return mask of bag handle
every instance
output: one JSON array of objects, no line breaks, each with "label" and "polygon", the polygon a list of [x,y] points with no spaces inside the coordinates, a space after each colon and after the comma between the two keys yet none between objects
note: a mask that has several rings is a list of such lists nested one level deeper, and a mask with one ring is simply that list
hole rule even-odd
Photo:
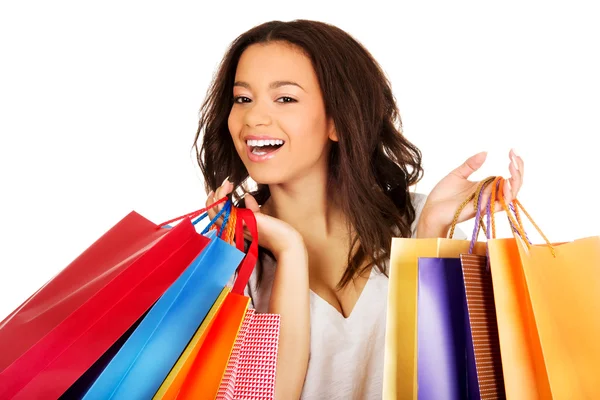
[{"label": "bag handle", "polygon": [[[487,239],[491,239],[496,237],[495,232],[495,216],[491,210],[491,205],[496,203],[497,199],[497,195],[500,183],[498,178],[494,181],[495,187],[495,191],[490,197],[486,206],[486,221],[488,229]],[[512,202],[509,205],[510,212],[514,214],[520,226],[523,226],[520,215],[518,212],[518,209],[515,209]],[[513,232],[518,233],[517,229],[511,220],[509,219],[510,226]],[[531,243],[530,239],[526,236],[522,238]],[[493,230],[491,227],[492,223],[494,226]]]},{"label": "bag handle", "polygon": [[237,248],[241,251],[244,251],[244,231],[243,227],[244,223],[250,232],[252,239],[248,250],[238,270],[238,274],[233,285],[232,292],[237,294],[244,295],[244,289],[248,282],[258,259],[258,232],[255,215],[251,210],[244,208],[238,208],[237,211],[236,232],[235,236]]},{"label": "bag handle", "polygon": [[222,203],[226,202],[229,199],[226,197],[224,197],[210,205],[206,207],[189,213],[172,219],[157,225],[158,228],[164,227],[174,222],[176,222],[186,218],[192,219],[197,217],[201,214],[206,214],[199,217],[195,222],[196,223],[203,219],[208,215],[207,212],[211,209]]},{"label": "bag handle", "polygon": [[157,228],[159,229],[177,221],[187,218],[191,219],[196,218],[191,224],[195,225],[205,218],[206,218],[210,209],[222,203],[226,203],[204,230],[202,234],[206,233],[211,229],[216,227],[215,222],[225,213],[223,223],[217,234],[222,239],[230,243],[235,239],[237,249],[244,252],[244,223],[252,235],[252,240],[243,260],[238,268],[238,273],[233,286],[232,292],[237,294],[244,295],[244,289],[247,284],[256,264],[258,257],[258,231],[255,217],[253,212],[248,209],[234,207],[228,197],[223,197],[209,206],[169,220],[158,225]]},{"label": "bag handle", "polygon": [[[542,237],[554,257],[556,257],[556,249],[523,206],[517,198],[513,199],[509,204],[513,206],[511,208],[507,205],[506,200],[503,194],[505,179],[500,177],[498,179],[498,190],[496,191],[494,186],[492,193],[493,199],[496,200],[496,195],[503,209],[506,213],[510,224],[513,229],[513,235],[518,234],[523,240],[527,248],[530,249],[532,244],[527,238],[519,210],[522,211],[538,232]],[[495,220],[494,215],[491,211],[491,206],[488,205],[488,220],[491,219],[492,229],[492,238],[495,238]]]},{"label": "bag handle", "polygon": [[[473,201],[483,190],[495,177],[491,176],[479,182],[478,186],[476,188],[460,205],[455,213],[448,236],[451,240],[454,235],[456,227],[458,223],[458,219],[461,213],[465,208],[469,202]],[[479,232],[479,227],[482,227],[485,232],[485,227],[480,221],[478,224],[476,215],[477,231],[477,235]],[[479,209],[476,201],[474,204],[475,212]]]},{"label": "bag handle", "polygon": [[476,242],[479,235],[480,228],[483,228],[484,233],[488,238],[489,234],[489,225],[487,230],[483,224],[482,205],[483,194],[488,185],[494,181],[495,181],[495,177],[489,177],[481,183],[476,191],[477,199],[474,203],[476,211],[474,228],[469,248],[469,254],[472,254]]},{"label": "bag handle", "polygon": [[[489,185],[492,184],[495,186],[496,190],[499,183],[500,177],[491,176],[479,182],[474,192],[462,202],[455,214],[450,233],[450,238],[452,238],[457,222],[459,216],[462,211],[470,201],[473,201],[475,216],[475,222],[470,244],[469,249],[469,254],[473,254],[472,253],[481,229],[484,233],[487,239],[491,239],[491,230],[494,230],[493,234],[495,238],[495,222],[493,228],[490,227],[491,203],[495,204],[496,195],[493,187],[492,192],[485,207],[483,204],[483,194]],[[483,220],[485,214],[487,216],[487,229]],[[487,209],[484,215],[484,213],[483,209]],[[520,215],[516,218],[520,220]]]}]

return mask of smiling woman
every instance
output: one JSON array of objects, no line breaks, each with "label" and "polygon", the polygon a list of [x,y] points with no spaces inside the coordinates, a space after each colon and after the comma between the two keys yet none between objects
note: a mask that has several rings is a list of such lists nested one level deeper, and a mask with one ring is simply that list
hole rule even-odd
[{"label": "smiling woman", "polygon": [[[301,20],[290,22],[269,22],[254,28],[238,37],[228,50],[202,108],[196,140],[198,159],[209,194],[208,203],[230,193],[238,205],[255,211],[262,253],[246,290],[256,311],[281,314],[281,327],[276,386],[277,399],[381,399],[388,282],[387,277],[391,240],[395,236],[445,237],[456,210],[478,184],[467,179],[485,161],[485,154],[474,155],[440,182],[428,198],[408,191],[422,176],[421,152],[403,136],[399,113],[388,80],[369,52],[346,32],[325,23]],[[511,151],[511,189],[504,193],[508,200],[517,193],[521,185],[523,162]],[[457,220],[464,221],[475,215],[468,206]],[[257,191],[248,191],[249,177],[258,183]]]},{"label": "smiling woman", "polygon": [[[330,140],[335,141],[336,137],[332,121],[327,119],[319,83],[310,59],[296,47],[282,41],[275,41],[270,43],[250,45],[241,56],[237,66],[233,91],[234,102],[228,120],[228,128],[236,148],[250,175],[256,182],[276,184],[288,181],[310,173],[310,169],[323,168],[327,160],[328,146]],[[259,142],[252,144],[246,142],[250,140]],[[276,140],[284,143],[276,145]]]}]

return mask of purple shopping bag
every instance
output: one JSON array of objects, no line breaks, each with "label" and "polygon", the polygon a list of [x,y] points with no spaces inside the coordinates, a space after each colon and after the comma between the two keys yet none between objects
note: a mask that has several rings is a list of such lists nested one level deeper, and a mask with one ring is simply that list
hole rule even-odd
[{"label": "purple shopping bag", "polygon": [[[469,248],[468,254],[461,254],[460,258],[419,258],[418,271],[417,332],[417,370],[418,400],[501,399],[505,398],[501,367],[491,278],[486,256],[474,254],[482,213],[482,195],[485,189],[493,181],[489,180],[480,187],[476,198],[477,210],[474,229]],[[486,235],[491,229],[488,221]],[[488,220],[490,213],[490,204],[488,204]]]},{"label": "purple shopping bag", "polygon": [[418,263],[417,340],[417,376],[419,400],[463,400],[468,398],[467,371],[467,354],[468,344],[465,291],[460,258],[420,258]]}]

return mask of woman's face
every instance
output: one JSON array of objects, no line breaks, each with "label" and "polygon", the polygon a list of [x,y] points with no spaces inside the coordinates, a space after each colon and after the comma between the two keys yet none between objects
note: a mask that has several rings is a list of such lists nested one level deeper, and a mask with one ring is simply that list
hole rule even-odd
[{"label": "woman's face", "polygon": [[242,55],[237,67],[233,92],[234,102],[229,115],[228,126],[237,151],[252,178],[259,184],[282,184],[313,173],[322,173],[327,166],[327,162],[330,140],[337,140],[333,124],[326,116],[324,103],[317,77],[310,59],[298,49],[287,43],[274,42],[267,44],[256,44],[247,48]]}]

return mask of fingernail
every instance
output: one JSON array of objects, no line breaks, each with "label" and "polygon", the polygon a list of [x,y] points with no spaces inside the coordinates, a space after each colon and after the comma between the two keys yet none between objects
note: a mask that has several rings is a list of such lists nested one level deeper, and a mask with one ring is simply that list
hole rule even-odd
[{"label": "fingernail", "polygon": [[214,195],[214,190],[211,190],[207,195],[208,199],[209,198]]},{"label": "fingernail", "polygon": [[518,156],[518,154],[514,148],[511,149],[514,155],[517,156]]},{"label": "fingernail", "polygon": [[511,156],[511,159],[513,163],[516,170],[519,171],[519,167],[517,161],[514,156]]},{"label": "fingernail", "polygon": [[226,178],[225,178],[221,186],[225,185],[226,182],[228,182],[229,176]]}]

